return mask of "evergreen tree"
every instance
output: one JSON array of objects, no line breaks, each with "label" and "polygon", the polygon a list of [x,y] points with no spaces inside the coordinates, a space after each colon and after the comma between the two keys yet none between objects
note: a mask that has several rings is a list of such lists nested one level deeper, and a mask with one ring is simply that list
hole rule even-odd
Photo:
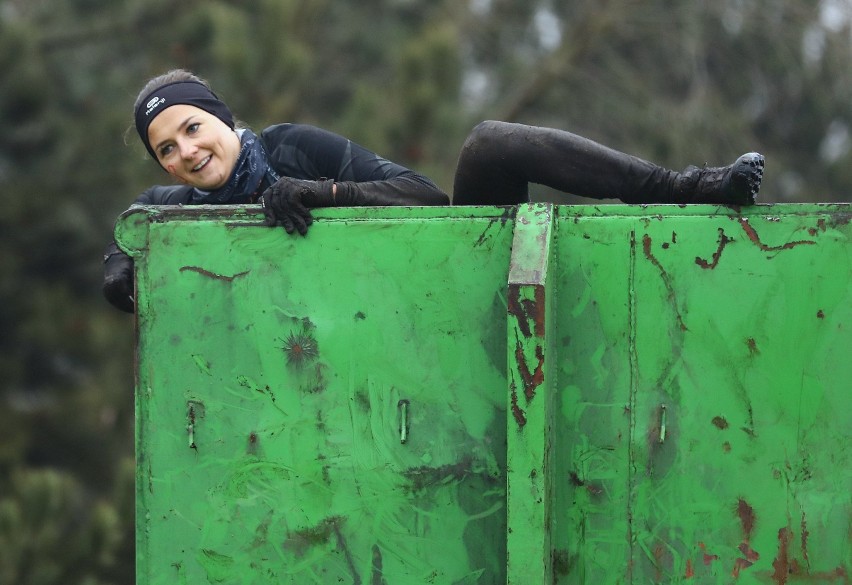
[{"label": "evergreen tree", "polygon": [[[147,78],[182,66],[205,76],[241,119],[256,129],[284,120],[311,123],[339,132],[390,158],[424,172],[450,192],[457,153],[467,132],[478,120],[493,118],[561,127],[677,169],[692,163],[722,164],[752,147],[768,155],[761,201],[851,201],[852,165],[850,146],[850,18],[845,3],[827,0],[721,0],[717,2],[492,0],[365,0],[351,3],[322,0],[64,0],[0,0],[0,186],[5,200],[0,216],[0,553],[0,583],[129,583],[133,581],[133,455],[132,320],[110,308],[100,296],[101,255],[116,216],[148,185],[168,180],[139,144],[132,126],[132,103]],[[545,189],[535,189],[535,197],[554,196]]]}]

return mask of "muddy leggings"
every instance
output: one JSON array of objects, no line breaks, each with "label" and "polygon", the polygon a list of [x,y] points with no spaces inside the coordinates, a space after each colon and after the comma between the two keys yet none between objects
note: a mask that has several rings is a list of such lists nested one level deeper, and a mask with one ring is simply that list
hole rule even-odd
[{"label": "muddy leggings", "polygon": [[529,201],[528,183],[537,183],[571,194],[593,198],[616,198],[628,203],[664,203],[673,201],[673,184],[679,174],[633,156],[622,153],[566,131],[495,121],[485,121],[475,127],[462,147],[454,181],[453,205],[513,205]]}]

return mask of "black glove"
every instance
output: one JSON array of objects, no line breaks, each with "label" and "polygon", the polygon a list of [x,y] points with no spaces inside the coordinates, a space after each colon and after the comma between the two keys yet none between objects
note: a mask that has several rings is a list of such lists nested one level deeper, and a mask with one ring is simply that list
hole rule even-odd
[{"label": "black glove", "polygon": [[130,313],[135,312],[133,269],[133,260],[112,242],[108,245],[104,255],[104,280],[102,289],[105,297],[112,305],[121,310]]},{"label": "black glove", "polygon": [[334,180],[321,180],[317,181],[296,179],[288,177],[282,177],[266,190],[261,196],[261,202],[268,226],[283,226],[288,235],[296,231],[305,236],[309,226],[314,222],[309,209],[315,207],[329,207],[334,205],[334,197],[333,192]]}]

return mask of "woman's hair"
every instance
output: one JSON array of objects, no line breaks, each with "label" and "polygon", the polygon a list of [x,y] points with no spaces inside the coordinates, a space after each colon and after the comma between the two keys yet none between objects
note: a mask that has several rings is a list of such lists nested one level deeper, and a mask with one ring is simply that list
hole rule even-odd
[{"label": "woman's hair", "polygon": [[133,110],[135,114],[144,98],[162,86],[172,83],[184,81],[190,81],[200,83],[210,90],[210,86],[207,81],[188,71],[181,69],[174,69],[149,80],[139,93],[134,103]]}]

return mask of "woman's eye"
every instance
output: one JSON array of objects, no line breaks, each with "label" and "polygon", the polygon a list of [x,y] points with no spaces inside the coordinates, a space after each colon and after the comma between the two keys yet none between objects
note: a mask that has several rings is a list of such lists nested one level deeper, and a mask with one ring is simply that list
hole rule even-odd
[{"label": "woman's eye", "polygon": [[159,152],[161,157],[164,158],[170,154],[172,152],[173,146],[169,145],[162,147]]},{"label": "woman's eye", "polygon": [[199,123],[191,123],[187,128],[187,133],[192,134],[198,131],[199,125]]}]

